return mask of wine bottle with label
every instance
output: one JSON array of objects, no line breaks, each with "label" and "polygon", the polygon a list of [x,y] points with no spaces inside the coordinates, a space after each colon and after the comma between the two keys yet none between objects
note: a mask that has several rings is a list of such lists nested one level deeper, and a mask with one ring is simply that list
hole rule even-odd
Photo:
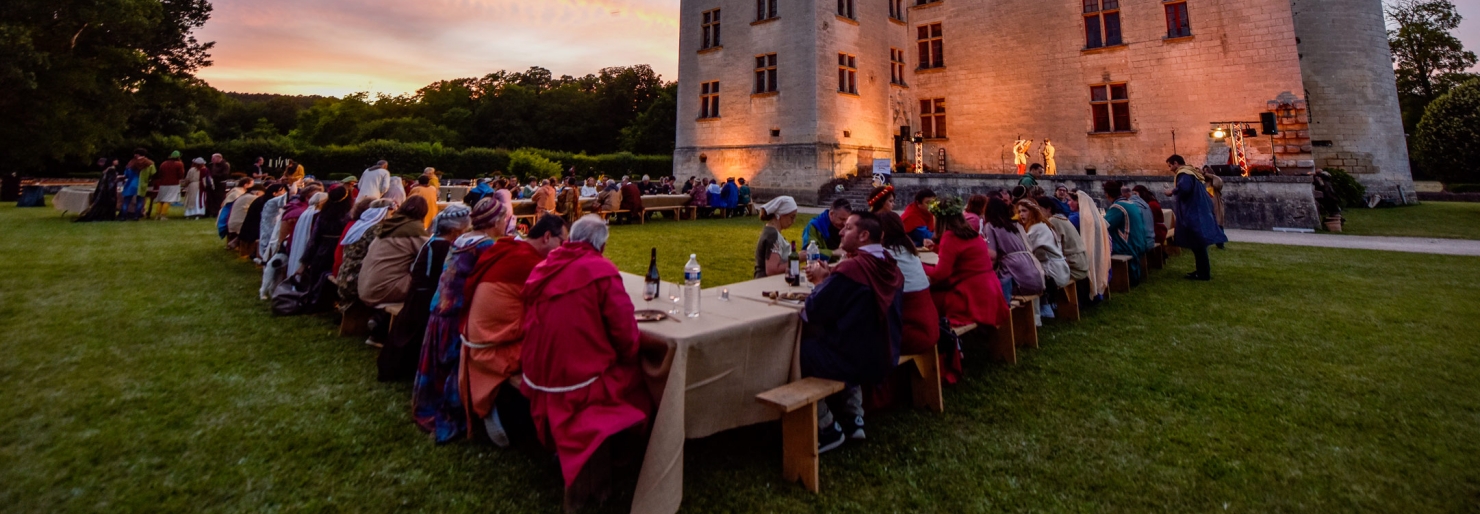
[{"label": "wine bottle with label", "polygon": [[800,267],[799,255],[797,251],[795,242],[790,242],[790,253],[788,257],[788,266],[786,278],[787,283],[794,287],[799,285]]},{"label": "wine bottle with label", "polygon": [[656,248],[652,248],[650,262],[645,279],[644,300],[649,302],[658,296],[661,282],[660,281],[658,269],[656,262]]}]

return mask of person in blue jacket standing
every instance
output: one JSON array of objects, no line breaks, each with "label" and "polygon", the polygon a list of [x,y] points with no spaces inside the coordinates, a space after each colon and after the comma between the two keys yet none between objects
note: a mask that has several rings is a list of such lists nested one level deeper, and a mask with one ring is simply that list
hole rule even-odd
[{"label": "person in blue jacket standing", "polygon": [[1186,275],[1186,279],[1206,281],[1211,280],[1210,267],[1207,248],[1212,245],[1220,245],[1227,242],[1226,234],[1218,224],[1214,214],[1211,193],[1208,189],[1207,180],[1202,171],[1187,164],[1181,155],[1173,155],[1166,160],[1168,166],[1175,174],[1175,187],[1164,192],[1175,200],[1176,227],[1174,241],[1177,246],[1189,249],[1195,256],[1196,270]]}]

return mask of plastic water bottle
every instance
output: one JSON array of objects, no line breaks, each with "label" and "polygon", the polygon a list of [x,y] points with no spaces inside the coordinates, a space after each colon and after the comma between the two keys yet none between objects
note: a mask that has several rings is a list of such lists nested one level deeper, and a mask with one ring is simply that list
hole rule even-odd
[{"label": "plastic water bottle", "polygon": [[700,310],[701,278],[701,269],[696,254],[692,254],[684,269],[684,277],[683,294],[684,312],[687,318],[699,318]]},{"label": "plastic water bottle", "polygon": [[823,262],[821,252],[816,240],[811,240],[806,249],[806,253],[810,262]]}]

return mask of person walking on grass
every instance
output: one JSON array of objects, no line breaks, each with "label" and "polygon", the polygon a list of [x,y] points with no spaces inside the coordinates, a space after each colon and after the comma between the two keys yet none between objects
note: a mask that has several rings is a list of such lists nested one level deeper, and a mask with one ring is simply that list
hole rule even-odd
[{"label": "person walking on grass", "polygon": [[1207,178],[1201,170],[1187,165],[1183,157],[1179,155],[1173,155],[1166,160],[1168,166],[1175,174],[1175,186],[1165,191],[1166,195],[1175,198],[1176,225],[1174,242],[1177,246],[1189,249],[1195,256],[1196,270],[1186,275],[1186,279],[1206,281],[1211,280],[1210,267],[1207,248],[1212,245],[1221,245],[1227,241],[1227,237],[1215,218],[1213,202],[1208,192]]}]

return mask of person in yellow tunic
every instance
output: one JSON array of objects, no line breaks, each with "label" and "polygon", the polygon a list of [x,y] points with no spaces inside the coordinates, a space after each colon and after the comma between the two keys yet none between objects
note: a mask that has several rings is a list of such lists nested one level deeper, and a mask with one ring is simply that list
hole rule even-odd
[{"label": "person in yellow tunic", "polygon": [[417,180],[417,185],[412,188],[409,194],[412,196],[420,197],[426,200],[428,205],[427,213],[424,217],[424,228],[429,228],[435,220],[436,216],[440,210],[437,203],[437,195],[439,188],[431,184],[436,180],[434,174],[428,173],[420,176]]}]

